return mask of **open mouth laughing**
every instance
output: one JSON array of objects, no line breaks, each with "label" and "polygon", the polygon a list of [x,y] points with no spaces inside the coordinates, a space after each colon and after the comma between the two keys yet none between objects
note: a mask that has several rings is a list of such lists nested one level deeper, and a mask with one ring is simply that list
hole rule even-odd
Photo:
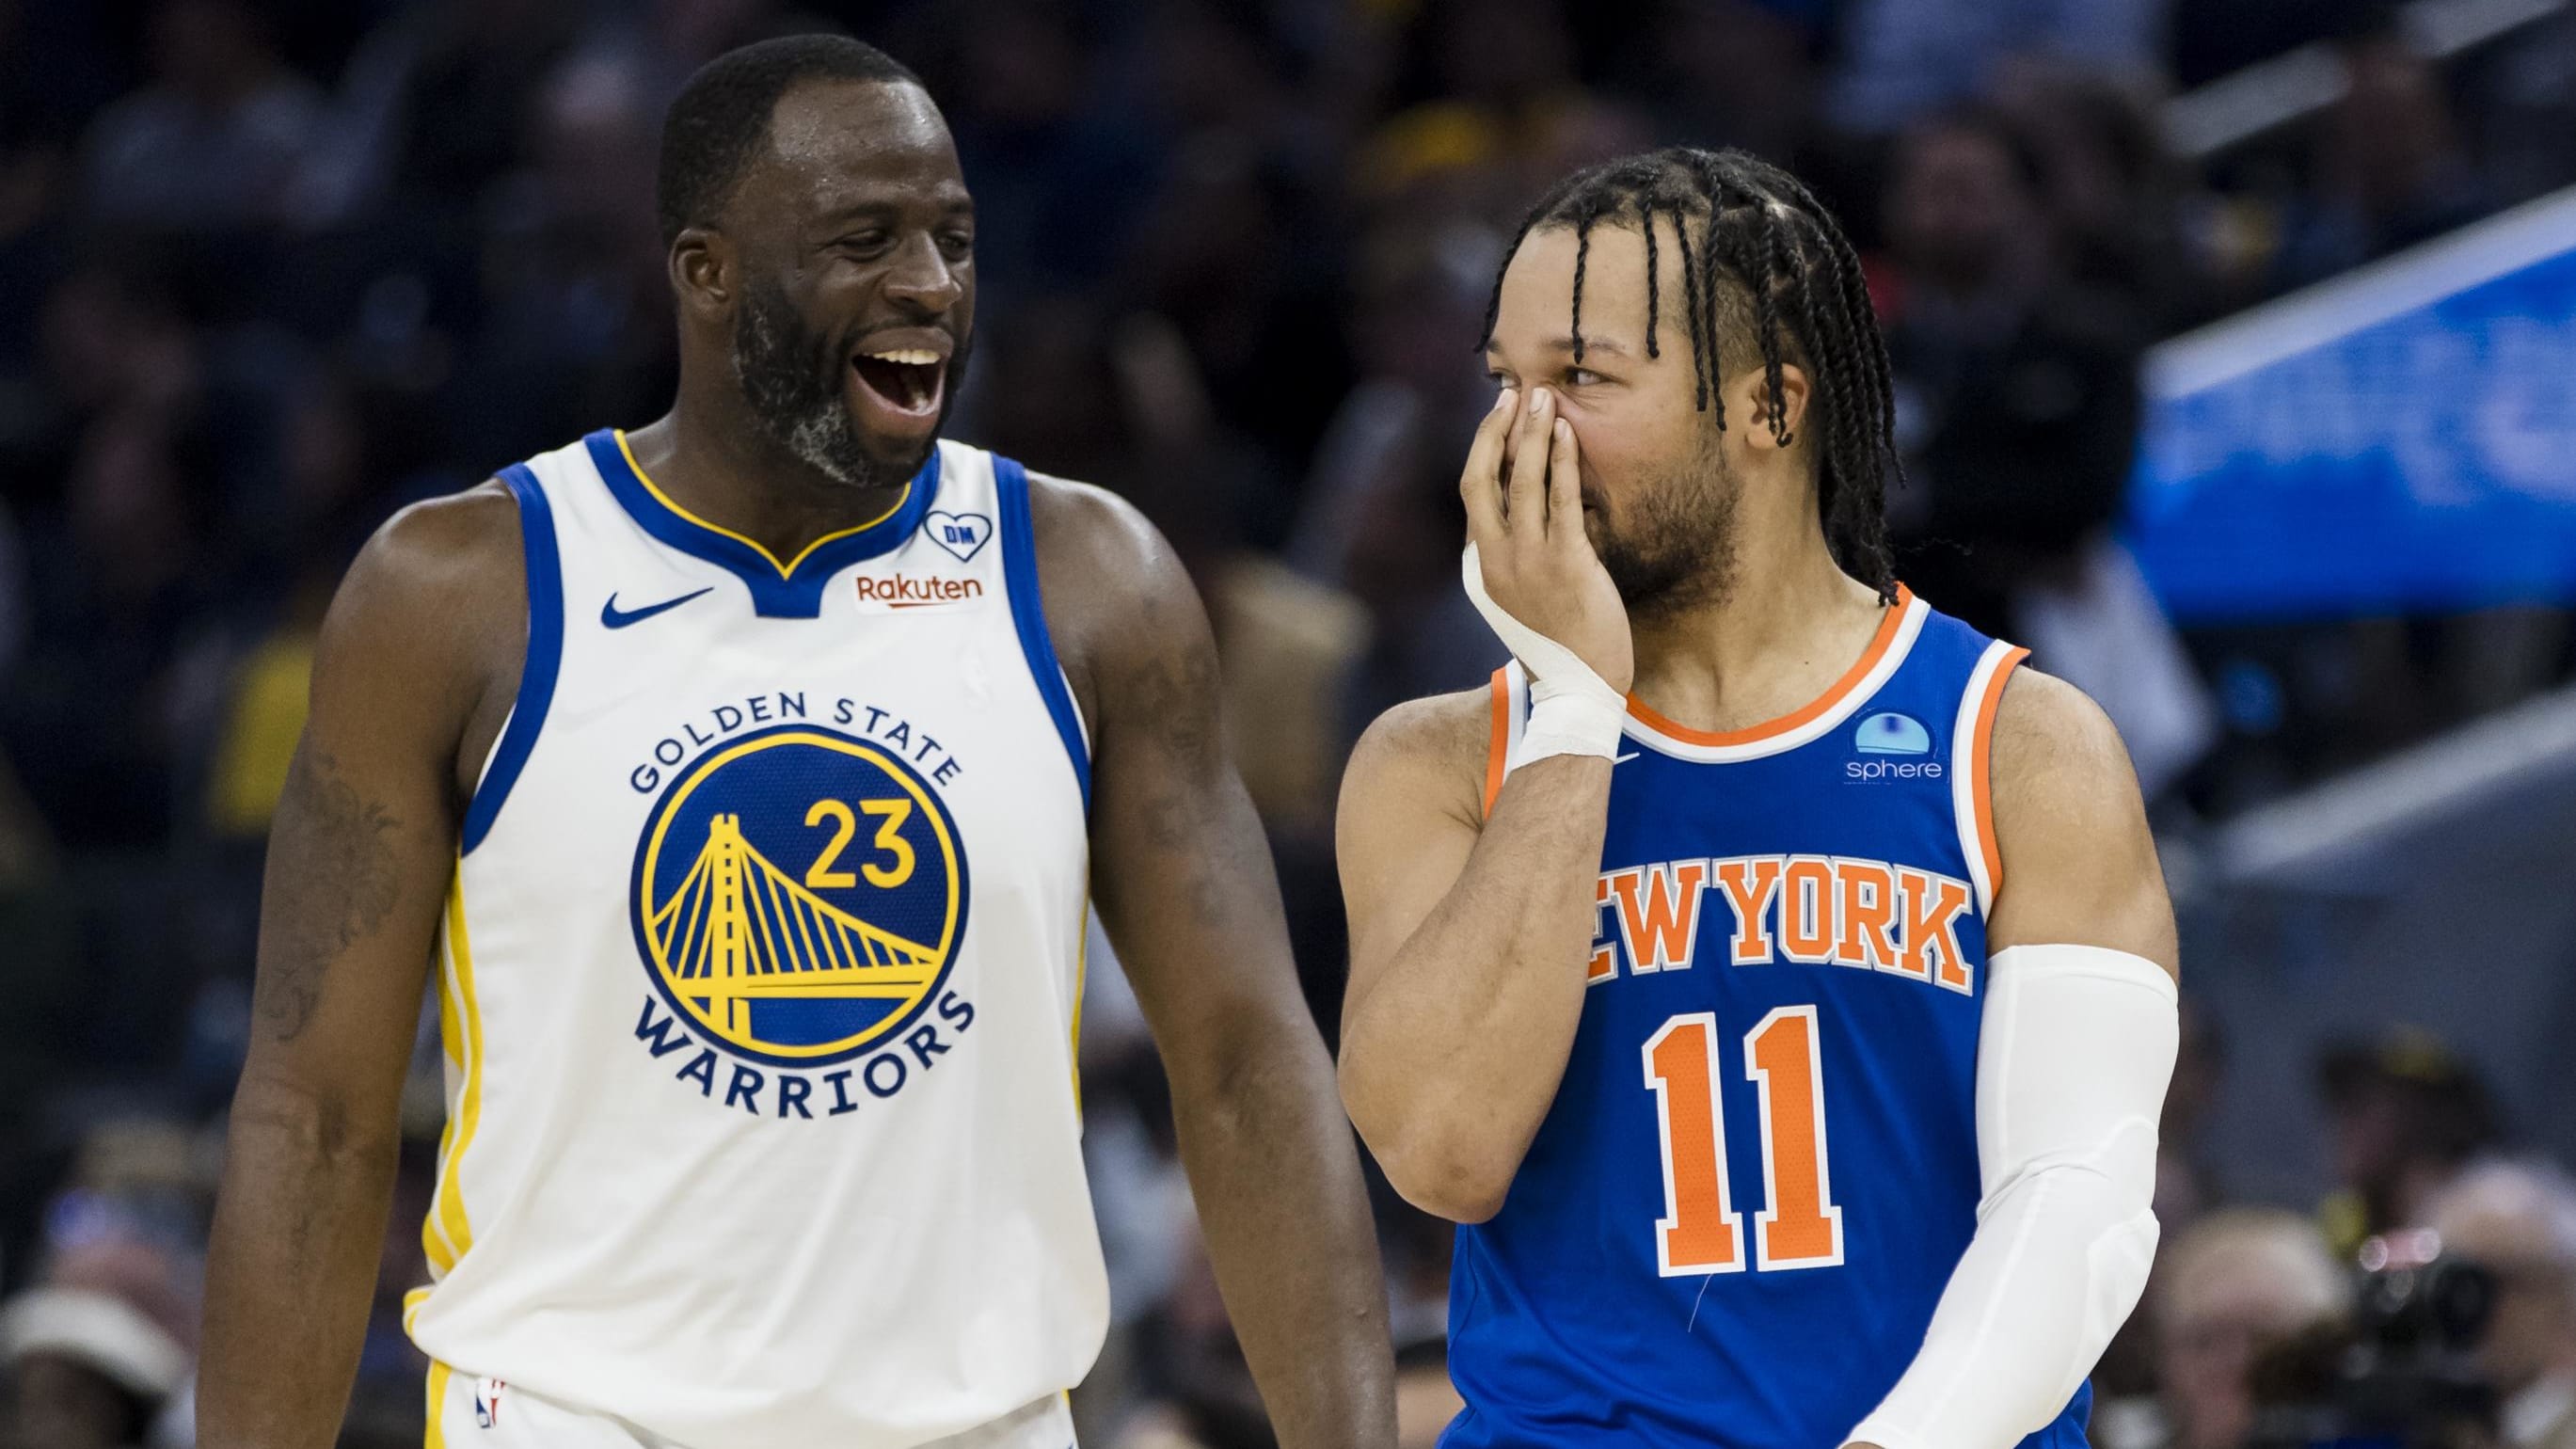
[{"label": "open mouth laughing", "polygon": [[872,335],[849,360],[856,408],[871,433],[909,438],[924,436],[937,426],[944,404],[953,343],[946,334],[926,329],[906,329]]}]

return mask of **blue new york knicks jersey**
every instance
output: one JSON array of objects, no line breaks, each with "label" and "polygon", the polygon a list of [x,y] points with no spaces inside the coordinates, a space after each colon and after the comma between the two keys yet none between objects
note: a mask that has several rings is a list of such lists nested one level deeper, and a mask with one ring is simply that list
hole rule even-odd
[{"label": "blue new york knicks jersey", "polygon": [[[1973,1232],[1980,1191],[1973,1083],[1987,952],[1984,925],[1997,874],[1984,764],[1995,703],[2020,654],[1902,594],[1859,663],[1822,700],[1770,726],[1723,736],[1688,731],[1633,706],[1613,774],[1584,1014],[1554,1102],[1494,1219],[1458,1230],[1451,1296],[1450,1369],[1467,1406],[1442,1440],[1450,1449],[1610,1442],[1737,1449],[1834,1449],[1910,1365],[1941,1293]],[[1499,790],[1527,711],[1526,683],[1515,664],[1495,677],[1492,792]],[[2080,1392],[2032,1446],[2081,1445],[2088,1394]]]}]

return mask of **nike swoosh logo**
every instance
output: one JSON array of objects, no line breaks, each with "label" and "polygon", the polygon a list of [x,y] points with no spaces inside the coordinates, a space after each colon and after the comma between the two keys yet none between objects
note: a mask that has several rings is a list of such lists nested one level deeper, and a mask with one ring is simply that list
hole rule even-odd
[{"label": "nike swoosh logo", "polygon": [[712,585],[690,593],[630,611],[622,611],[617,608],[614,594],[603,604],[600,619],[604,627],[614,630],[628,627],[691,601],[711,591]]},{"label": "nike swoosh logo", "polygon": [[1614,755],[1614,765],[1638,758],[1638,752]]}]

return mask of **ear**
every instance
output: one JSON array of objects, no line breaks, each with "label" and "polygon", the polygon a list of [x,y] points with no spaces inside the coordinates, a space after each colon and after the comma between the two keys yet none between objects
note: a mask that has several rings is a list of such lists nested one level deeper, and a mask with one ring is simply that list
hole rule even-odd
[{"label": "ear", "polygon": [[[1743,445],[1759,451],[1778,451],[1782,446],[1773,430],[1771,391],[1764,368],[1755,367],[1738,374],[1725,389],[1726,412],[1731,424],[1735,419],[1750,419],[1743,433]],[[1811,393],[1810,381],[1799,365],[1785,361],[1780,369],[1780,430],[1788,435],[1791,447],[1797,445]]]},{"label": "ear", "polygon": [[738,253],[731,239],[710,228],[693,227],[684,229],[672,242],[667,261],[668,273],[682,312],[711,322],[728,320],[737,299],[740,278]]}]

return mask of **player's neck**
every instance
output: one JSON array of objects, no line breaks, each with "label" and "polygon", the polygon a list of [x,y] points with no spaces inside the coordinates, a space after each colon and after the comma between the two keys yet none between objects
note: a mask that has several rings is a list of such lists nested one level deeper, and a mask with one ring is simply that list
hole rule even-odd
[{"label": "player's neck", "polygon": [[1768,517],[1750,506],[1741,517],[1731,584],[1719,599],[1667,616],[1638,618],[1631,623],[1636,662],[1635,694],[1655,713],[1691,729],[1723,733],[1753,728],[1796,712],[1827,693],[1867,651],[1885,615],[1874,591],[1844,573],[1834,561],[1816,519],[1812,493],[1791,494],[1796,507]]},{"label": "player's neck", "polygon": [[684,387],[678,405],[660,420],[626,435],[638,465],[660,491],[690,513],[755,541],[777,558],[797,558],[814,540],[864,524],[886,513],[900,497],[902,486],[856,489],[830,478],[778,444],[739,408],[696,401]]}]

